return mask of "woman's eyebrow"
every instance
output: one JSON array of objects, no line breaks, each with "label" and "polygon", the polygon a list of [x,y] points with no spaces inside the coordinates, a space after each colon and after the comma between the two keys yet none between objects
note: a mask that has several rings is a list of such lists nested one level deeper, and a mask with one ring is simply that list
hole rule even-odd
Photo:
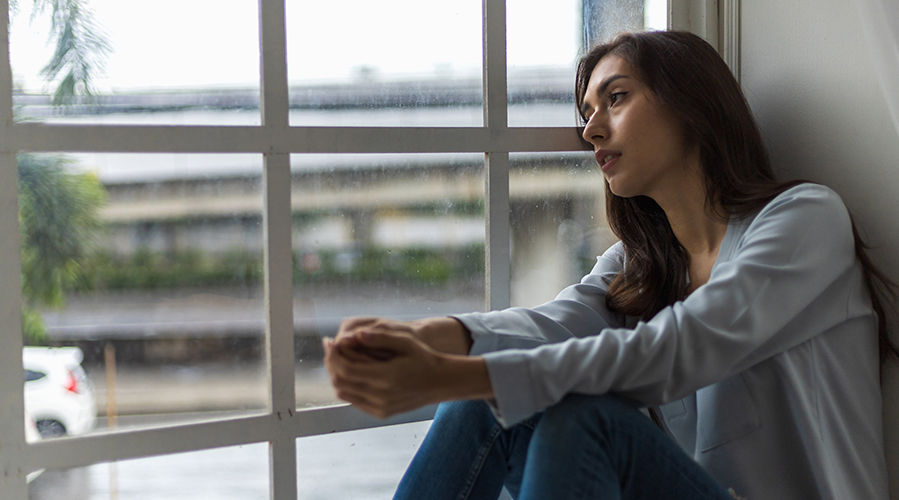
[{"label": "woman's eyebrow", "polygon": [[598,94],[602,94],[606,91],[610,84],[616,80],[624,78],[629,78],[629,76],[621,74],[615,74],[607,78],[599,85],[598,90]]}]

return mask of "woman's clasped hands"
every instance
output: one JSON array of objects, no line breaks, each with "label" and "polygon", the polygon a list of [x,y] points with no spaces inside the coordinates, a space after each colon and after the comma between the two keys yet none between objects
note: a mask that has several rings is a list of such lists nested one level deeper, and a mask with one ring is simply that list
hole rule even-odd
[{"label": "woman's clasped hands", "polygon": [[335,338],[323,338],[324,361],[337,397],[376,417],[384,418],[437,402],[489,394],[489,382],[483,361],[460,353],[463,348],[467,349],[468,341],[459,335],[460,325],[450,318],[404,322],[375,318],[353,318],[342,323]]}]

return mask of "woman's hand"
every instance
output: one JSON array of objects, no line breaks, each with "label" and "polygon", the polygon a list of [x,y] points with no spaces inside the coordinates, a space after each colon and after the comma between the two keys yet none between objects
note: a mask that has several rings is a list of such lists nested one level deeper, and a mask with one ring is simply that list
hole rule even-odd
[{"label": "woman's hand", "polygon": [[338,397],[350,403],[369,414],[383,418],[433,403],[455,399],[475,399],[492,397],[492,391],[483,358],[442,353],[431,347],[416,335],[415,328],[406,323],[370,319],[366,320],[351,320],[342,326],[337,339],[324,339],[325,362]]}]

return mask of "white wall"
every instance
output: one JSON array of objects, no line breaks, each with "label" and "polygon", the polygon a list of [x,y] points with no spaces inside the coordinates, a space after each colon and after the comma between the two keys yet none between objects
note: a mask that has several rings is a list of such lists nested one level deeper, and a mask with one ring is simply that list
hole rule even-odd
[{"label": "white wall", "polygon": [[[878,79],[878,70],[863,31],[871,27],[864,26],[857,7],[845,0],[749,0],[741,2],[741,69],[742,83],[765,136],[775,167],[783,178],[801,177],[826,183],[843,196],[867,242],[875,247],[871,255],[893,280],[899,282],[899,193],[899,135],[892,121],[883,89]],[[885,423],[888,434],[888,457],[892,458],[891,471],[893,498],[899,499],[899,370],[892,367],[884,393],[889,403]],[[899,325],[893,324],[894,337],[899,336]]]}]

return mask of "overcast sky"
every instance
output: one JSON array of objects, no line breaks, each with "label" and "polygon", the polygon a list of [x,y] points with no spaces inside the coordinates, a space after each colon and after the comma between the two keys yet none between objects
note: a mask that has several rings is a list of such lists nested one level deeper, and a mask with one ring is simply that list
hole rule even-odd
[{"label": "overcast sky", "polygon": [[[287,0],[288,65],[290,81],[347,80],[359,75],[361,67],[368,67],[383,77],[479,73],[481,57],[481,0],[430,1],[426,0],[379,0],[306,1]],[[113,47],[105,72],[96,82],[101,90],[226,86],[258,86],[258,49],[257,0],[87,0]],[[511,66],[572,66],[576,58],[580,36],[579,0],[508,0],[508,59]],[[47,90],[37,73],[52,53],[46,35],[47,14],[33,19],[25,8],[13,17],[11,29],[11,57],[16,82],[29,90]],[[32,2],[20,1],[23,8]]]}]

